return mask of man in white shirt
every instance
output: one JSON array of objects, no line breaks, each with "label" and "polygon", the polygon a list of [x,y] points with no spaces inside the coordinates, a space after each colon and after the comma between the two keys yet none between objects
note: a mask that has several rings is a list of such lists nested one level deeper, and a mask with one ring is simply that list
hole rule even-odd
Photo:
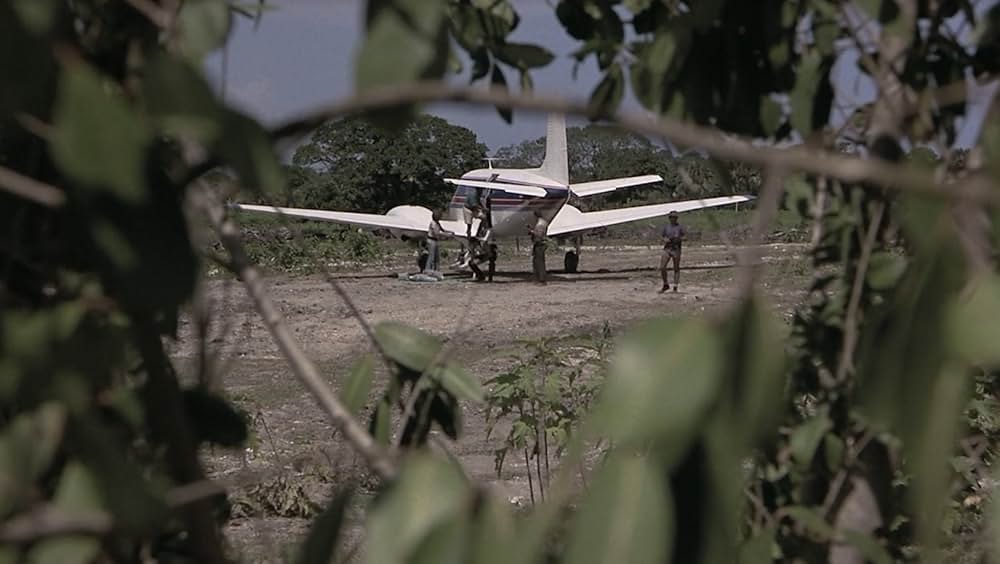
[{"label": "man in white shirt", "polygon": [[425,271],[430,272],[439,272],[440,266],[440,256],[439,241],[451,238],[455,235],[445,230],[440,224],[441,214],[438,210],[432,213],[432,220],[429,226],[427,239],[428,253],[428,259]]}]

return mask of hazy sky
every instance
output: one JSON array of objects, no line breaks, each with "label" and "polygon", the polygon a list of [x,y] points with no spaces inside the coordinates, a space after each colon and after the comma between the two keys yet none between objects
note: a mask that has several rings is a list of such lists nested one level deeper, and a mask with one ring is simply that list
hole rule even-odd
[{"label": "hazy sky", "polygon": [[[227,98],[265,123],[273,123],[350,94],[353,88],[353,60],[361,37],[364,1],[360,0],[271,0],[277,9],[266,13],[257,30],[246,19],[238,18],[230,43],[226,87]],[[592,60],[580,66],[576,81],[572,79],[573,60],[570,54],[579,44],[565,33],[548,3],[541,0],[513,0],[522,20],[510,40],[542,44],[557,56],[549,66],[533,73],[536,92],[585,100],[600,78],[596,62]],[[508,125],[492,110],[471,109],[453,105],[430,106],[429,111],[470,129],[493,151],[502,146],[544,134],[544,116],[524,113],[515,115],[514,124]],[[845,44],[833,74],[838,99],[830,120],[836,126],[858,105],[874,99],[875,89],[871,79],[856,70],[857,50]],[[956,146],[970,146],[978,135],[980,122],[997,86],[996,82],[976,93],[972,117],[960,133]],[[217,87],[221,84],[221,58],[217,53],[207,62],[209,74]],[[949,23],[962,35],[970,39],[973,30],[958,16]],[[973,0],[981,14],[998,0]],[[624,105],[626,109],[639,111],[640,107],[628,92]],[[467,80],[469,70],[467,65],[462,74],[451,79],[460,82]],[[516,88],[517,74],[508,73],[508,83]],[[868,32],[876,38],[878,30],[870,25]]]},{"label": "hazy sky", "polygon": [[[358,0],[274,0],[277,9],[265,14],[257,30],[243,18],[238,19],[229,48],[227,98],[266,123],[272,123],[350,94],[353,88],[353,62],[361,37],[364,1]],[[569,55],[579,45],[564,32],[551,7],[541,0],[514,0],[522,20],[510,40],[545,45],[557,58],[542,70],[532,73],[537,93],[554,94],[585,100],[601,77],[595,61],[580,65],[576,82],[571,78],[574,61]],[[501,146],[544,135],[545,117],[530,113],[515,114],[514,123],[508,126],[493,109],[472,109],[455,105],[429,106],[429,111],[473,130],[492,152]],[[208,60],[208,72],[218,86],[220,82],[221,57],[217,54]],[[467,64],[462,75],[451,78],[458,83],[468,82],[469,68]],[[517,89],[518,75],[507,71],[508,84]],[[626,108],[639,109],[638,104],[629,99]]]}]

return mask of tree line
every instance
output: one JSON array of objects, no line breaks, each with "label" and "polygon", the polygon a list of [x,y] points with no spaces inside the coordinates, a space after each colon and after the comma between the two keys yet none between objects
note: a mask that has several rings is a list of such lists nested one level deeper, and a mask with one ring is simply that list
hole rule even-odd
[{"label": "tree line", "polygon": [[[471,130],[433,115],[421,114],[399,132],[389,132],[363,117],[352,117],[329,122],[317,129],[307,142],[297,148],[285,170],[288,189],[273,202],[287,206],[382,213],[397,205],[414,204],[434,208],[445,207],[455,189],[443,180],[485,166],[488,149]],[[567,128],[570,179],[573,183],[644,174],[659,174],[665,181],[604,195],[579,203],[585,206],[622,205],[634,201],[663,201],[737,193],[756,193],[760,186],[760,172],[753,167],[711,160],[695,150],[675,155],[666,147],[642,135],[606,125],[595,124]],[[498,159],[494,166],[508,168],[539,167],[545,154],[545,137],[539,137],[497,149],[493,155]]]}]

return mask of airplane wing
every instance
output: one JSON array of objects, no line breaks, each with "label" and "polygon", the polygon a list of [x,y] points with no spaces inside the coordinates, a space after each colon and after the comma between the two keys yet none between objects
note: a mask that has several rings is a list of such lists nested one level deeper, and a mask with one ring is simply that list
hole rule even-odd
[{"label": "airplane wing", "polygon": [[418,206],[401,206],[394,208],[387,214],[376,214],[348,212],[242,204],[230,204],[233,208],[245,211],[271,213],[294,217],[311,219],[358,226],[363,228],[374,229],[388,229],[400,231],[410,235],[425,235],[431,219],[430,211]]},{"label": "airplane wing", "polygon": [[585,197],[608,192],[623,188],[662,181],[662,177],[658,175],[644,175],[640,176],[613,179],[581,183],[571,184],[570,189],[575,196],[581,197]]},{"label": "airplane wing", "polygon": [[597,228],[664,216],[671,212],[683,212],[744,202],[755,199],[751,196],[728,196],[659,204],[648,205],[609,210],[589,212],[582,212],[577,208],[566,204],[552,221],[547,232],[549,236],[556,236],[585,231]]}]

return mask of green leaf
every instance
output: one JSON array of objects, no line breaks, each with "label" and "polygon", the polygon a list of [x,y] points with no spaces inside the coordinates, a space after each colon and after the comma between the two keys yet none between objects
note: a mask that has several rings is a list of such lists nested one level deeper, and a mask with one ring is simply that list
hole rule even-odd
[{"label": "green leaf", "polygon": [[45,34],[49,32],[56,21],[57,16],[60,15],[60,3],[55,0],[12,0],[11,5],[17,13],[25,27],[33,33],[37,35]]},{"label": "green leaf", "polygon": [[368,514],[366,552],[368,561],[383,564],[393,564],[406,562],[417,553],[428,536],[438,527],[449,522],[469,500],[468,486],[461,472],[452,464],[427,454],[416,454],[406,462],[397,481],[381,496]]},{"label": "green leaf", "polygon": [[0,437],[0,517],[5,516],[20,504],[25,493],[29,492],[34,488],[34,484],[50,466],[62,440],[66,417],[65,409],[58,404],[45,403],[33,412],[23,413],[10,422]]},{"label": "green leaf", "polygon": [[[99,487],[96,480],[89,470],[82,465],[74,462],[67,465],[60,479],[53,502],[58,509],[71,516],[78,515],[87,515],[104,509]],[[97,538],[85,535],[65,535],[43,539],[31,547],[27,555],[26,561],[44,564],[85,564],[92,561],[98,554],[100,543]]]},{"label": "green leaf", "polygon": [[237,172],[247,188],[268,193],[277,193],[286,185],[285,175],[273,149],[267,134],[256,121],[236,112],[227,112],[223,123],[224,136],[220,141],[217,150],[220,154]]},{"label": "green leaf", "polygon": [[565,561],[577,564],[609,564],[623,562],[635,564],[657,564],[665,561],[672,549],[674,524],[671,513],[672,499],[662,472],[655,467],[648,458],[631,455],[619,455],[611,459],[600,471],[582,503],[572,525]]},{"label": "green leaf", "polygon": [[687,449],[699,430],[704,418],[717,395],[721,378],[722,349],[719,338],[707,323],[698,319],[671,319],[651,323],[620,345],[614,358],[596,414],[596,423],[614,442],[636,444],[659,441],[667,467],[671,467]]},{"label": "green leaf", "polygon": [[623,4],[628,9],[634,14],[639,13],[649,8],[652,4],[654,0],[624,0]]},{"label": "green leaf", "polygon": [[876,541],[872,536],[852,530],[843,530],[841,534],[844,540],[858,549],[865,562],[869,562],[873,564],[893,564],[895,561],[889,554],[885,546]]},{"label": "green leaf", "polygon": [[18,417],[7,427],[6,438],[18,446],[20,451],[18,463],[23,464],[25,479],[34,480],[41,476],[49,467],[62,441],[67,412],[63,406],[53,403],[46,403],[33,412],[24,414]]},{"label": "green leaf", "polygon": [[906,268],[906,259],[902,256],[884,251],[880,251],[872,254],[870,260],[866,280],[869,287],[874,290],[881,291],[887,290],[893,287],[900,279]]},{"label": "green leaf", "polygon": [[776,527],[772,526],[764,529],[743,543],[740,547],[738,555],[737,564],[771,564],[774,560],[773,552],[777,532]]},{"label": "green leaf", "polygon": [[822,62],[822,57],[818,51],[810,50],[802,56],[796,70],[796,80],[790,96],[791,102],[791,124],[793,128],[803,135],[811,133],[813,129],[812,119],[814,102],[820,87],[820,79],[826,79],[819,74]]},{"label": "green leaf", "polygon": [[987,275],[972,282],[970,291],[953,305],[948,316],[948,328],[949,344],[960,358],[971,363],[991,365],[1000,363],[1000,342],[996,339],[1000,331],[1000,278],[994,275]]},{"label": "green leaf", "polygon": [[696,28],[700,31],[710,28],[719,16],[720,12],[725,4],[727,0],[702,0],[691,4],[691,16]]},{"label": "green leaf", "polygon": [[404,367],[419,373],[425,372],[437,358],[442,346],[441,339],[422,331],[397,322],[381,322],[374,329],[375,338],[380,348],[390,359]]},{"label": "green leaf", "polygon": [[357,58],[356,67],[356,82],[359,90],[412,82],[422,79],[441,78],[445,72],[448,53],[448,37],[445,23],[446,13],[446,3],[441,0],[369,0],[367,15],[368,32]]},{"label": "green leaf", "polygon": [[208,54],[221,47],[228,37],[232,16],[229,6],[225,0],[187,0],[181,4],[181,8],[177,16],[176,25],[179,41],[180,49],[183,54],[195,60],[200,61]]},{"label": "green leaf", "polygon": [[121,96],[109,91],[110,83],[106,84],[99,75],[83,64],[76,64],[65,68],[60,84],[55,113],[55,129],[50,142],[54,160],[64,172],[91,187],[108,189],[123,201],[134,204],[144,202],[148,196],[145,178],[146,153],[151,140],[151,132],[145,122],[132,112]]},{"label": "green leaf", "polygon": [[222,135],[222,127],[225,113],[208,85],[197,70],[187,62],[170,56],[160,56],[145,68],[144,95],[148,112],[168,135],[190,136],[211,145]]},{"label": "green leaf", "polygon": [[328,564],[333,561],[344,519],[344,515],[351,496],[350,491],[344,491],[336,495],[325,510],[313,520],[307,537],[300,549],[299,556],[295,559],[296,564]]},{"label": "green leaf", "polygon": [[824,411],[795,428],[789,440],[789,446],[792,458],[800,465],[808,465],[812,460],[823,438],[832,427],[832,422]]},{"label": "green leaf", "polygon": [[772,434],[779,424],[782,411],[781,403],[785,381],[784,332],[780,322],[773,313],[773,308],[756,293],[738,310],[729,323],[724,326],[723,348],[728,351],[729,373],[728,383],[722,386],[722,390],[739,405],[737,420],[732,423],[746,433],[747,440],[753,443]]},{"label": "green leaf", "polygon": [[590,40],[596,26],[595,19],[583,9],[579,2],[571,0],[560,0],[556,7],[556,13],[557,17],[569,35],[577,40],[583,41]]},{"label": "green leaf", "polygon": [[844,460],[843,455],[845,447],[844,442],[841,438],[833,434],[827,434],[824,439],[824,454],[827,468],[832,472],[839,469]]},{"label": "green leaf", "polygon": [[676,37],[672,30],[658,30],[653,41],[635,45],[634,50],[638,60],[630,66],[630,77],[633,90],[636,96],[645,107],[654,111],[660,111],[663,103],[663,95],[668,74],[677,55],[679,45]]},{"label": "green leaf", "polygon": [[226,447],[239,447],[248,439],[248,431],[246,417],[234,409],[230,403],[201,387],[195,387],[183,390],[183,401],[185,410],[190,421],[195,435],[199,441],[209,442]]},{"label": "green leaf", "polygon": [[527,70],[533,68],[542,67],[547,65],[554,59],[554,55],[546,48],[536,45],[520,43],[504,43],[494,47],[494,53],[498,59],[521,70]]},{"label": "green leaf", "polygon": [[592,116],[609,115],[614,113],[620,104],[625,91],[625,83],[623,71],[620,64],[616,63],[609,67],[604,77],[594,90],[591,95],[588,109]]},{"label": "green leaf", "polygon": [[811,508],[800,506],[793,506],[785,508],[784,512],[793,519],[800,525],[810,534],[820,542],[826,542],[834,538],[835,532],[831,525],[815,510]]},{"label": "green leaf", "polygon": [[[508,92],[508,86],[503,72],[498,64],[494,64],[492,68],[491,81],[493,88],[500,90],[504,92]],[[510,108],[498,106],[496,109],[503,120],[509,124],[512,123],[512,109]]]},{"label": "green leaf", "polygon": [[529,72],[525,71],[520,73],[520,80],[521,92],[525,94],[529,94],[533,91],[534,87],[533,81]]},{"label": "green leaf", "polygon": [[469,526],[466,515],[457,512],[442,523],[433,528],[424,538],[411,557],[406,560],[407,564],[465,564],[463,557],[465,551]]},{"label": "green leaf", "polygon": [[771,45],[768,51],[768,58],[773,68],[781,68],[788,64],[791,56],[791,47],[787,41],[781,41],[772,45]]},{"label": "green leaf", "polygon": [[840,35],[840,27],[838,23],[835,19],[822,19],[817,16],[816,21],[813,27],[813,33],[817,49],[822,56],[830,56],[835,54],[835,43]]},{"label": "green leaf", "polygon": [[780,104],[770,97],[766,95],[761,97],[760,110],[761,121],[765,135],[769,137],[773,135],[780,125],[783,117],[783,111]]},{"label": "green leaf", "polygon": [[878,21],[882,0],[853,0],[854,5],[860,9],[868,18],[874,21]]},{"label": "green leaf", "polygon": [[485,400],[485,393],[480,382],[467,372],[458,364],[449,362],[434,372],[434,377],[447,392],[459,398],[480,403]]},{"label": "green leaf", "polygon": [[516,541],[515,532],[515,523],[510,504],[494,495],[487,494],[485,500],[479,507],[472,535],[471,561],[477,564],[509,564],[513,561],[514,545]]},{"label": "green leaf", "polygon": [[340,394],[341,400],[350,412],[356,415],[365,404],[371,389],[374,376],[374,360],[371,355],[364,355],[353,367],[344,384]]}]

